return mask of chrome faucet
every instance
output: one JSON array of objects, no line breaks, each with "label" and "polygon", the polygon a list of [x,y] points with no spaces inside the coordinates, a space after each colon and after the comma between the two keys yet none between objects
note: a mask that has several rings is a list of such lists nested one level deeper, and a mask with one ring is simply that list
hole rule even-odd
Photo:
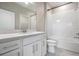
[{"label": "chrome faucet", "polygon": [[77,33],[75,34],[79,36],[79,33]]},{"label": "chrome faucet", "polygon": [[27,28],[28,28],[26,24],[22,24],[21,29],[23,33],[27,32]]},{"label": "chrome faucet", "polygon": [[77,36],[73,37],[79,39],[79,33],[76,33],[76,35]]}]

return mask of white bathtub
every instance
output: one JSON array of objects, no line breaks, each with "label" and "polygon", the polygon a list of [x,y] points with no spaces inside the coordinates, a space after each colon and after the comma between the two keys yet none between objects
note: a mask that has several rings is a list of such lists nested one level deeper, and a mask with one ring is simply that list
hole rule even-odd
[{"label": "white bathtub", "polygon": [[79,39],[78,39],[71,37],[72,38],[68,37],[64,37],[52,36],[52,40],[53,39],[57,40],[57,47],[66,49],[71,51],[78,52],[79,54]]}]

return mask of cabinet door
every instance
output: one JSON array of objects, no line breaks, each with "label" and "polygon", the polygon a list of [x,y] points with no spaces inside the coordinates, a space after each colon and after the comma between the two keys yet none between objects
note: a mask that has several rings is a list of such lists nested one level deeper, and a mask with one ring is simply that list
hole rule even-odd
[{"label": "cabinet door", "polygon": [[41,56],[41,41],[38,41],[34,43],[34,49],[35,47],[34,51],[34,55],[37,56]]},{"label": "cabinet door", "polygon": [[20,56],[20,53],[18,49],[4,54],[1,56]]},{"label": "cabinet door", "polygon": [[23,56],[33,56],[34,50],[33,51],[34,47],[33,44],[30,44],[23,47]]},{"label": "cabinet door", "polygon": [[46,39],[43,39],[42,42],[42,56],[46,55],[47,49]]}]

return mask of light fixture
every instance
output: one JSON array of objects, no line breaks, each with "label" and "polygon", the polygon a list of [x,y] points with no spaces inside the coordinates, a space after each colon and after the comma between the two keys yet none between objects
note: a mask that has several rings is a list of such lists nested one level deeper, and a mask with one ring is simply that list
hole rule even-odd
[{"label": "light fixture", "polygon": [[31,3],[32,4],[34,2],[25,2],[23,3],[27,4]]},{"label": "light fixture", "polygon": [[55,21],[59,23],[60,21],[61,20],[57,20]]},{"label": "light fixture", "polygon": [[25,2],[23,3],[28,4],[30,2]]}]

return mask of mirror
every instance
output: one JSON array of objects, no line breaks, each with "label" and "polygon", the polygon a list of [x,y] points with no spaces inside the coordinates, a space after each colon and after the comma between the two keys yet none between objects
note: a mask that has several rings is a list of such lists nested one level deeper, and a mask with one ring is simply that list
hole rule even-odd
[{"label": "mirror", "polygon": [[13,33],[21,31],[25,32],[30,31],[36,31],[36,20],[35,7],[35,3],[27,2],[0,2],[0,34],[3,33]]},{"label": "mirror", "polygon": [[14,31],[15,27],[15,13],[11,12],[1,9],[0,10],[0,30],[12,30],[13,29]]}]

